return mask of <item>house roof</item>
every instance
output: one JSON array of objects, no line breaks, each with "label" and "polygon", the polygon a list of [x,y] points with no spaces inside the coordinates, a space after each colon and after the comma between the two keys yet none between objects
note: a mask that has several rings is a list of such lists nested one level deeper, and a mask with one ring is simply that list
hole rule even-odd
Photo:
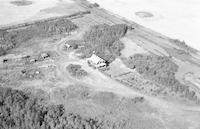
[{"label": "house roof", "polygon": [[101,61],[105,61],[105,60],[94,54],[88,59],[90,60],[97,64],[98,63]]}]

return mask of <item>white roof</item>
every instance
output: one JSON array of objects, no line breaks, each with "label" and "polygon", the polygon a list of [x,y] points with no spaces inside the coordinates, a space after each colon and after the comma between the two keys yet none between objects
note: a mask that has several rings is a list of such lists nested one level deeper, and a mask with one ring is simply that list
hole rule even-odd
[{"label": "white roof", "polygon": [[41,56],[43,57],[47,57],[50,56],[46,53],[41,53]]},{"label": "white roof", "polygon": [[105,61],[105,60],[94,54],[88,59],[97,64],[98,63],[101,61]]},{"label": "white roof", "polygon": [[72,46],[70,44],[66,43],[64,44],[67,46]]}]

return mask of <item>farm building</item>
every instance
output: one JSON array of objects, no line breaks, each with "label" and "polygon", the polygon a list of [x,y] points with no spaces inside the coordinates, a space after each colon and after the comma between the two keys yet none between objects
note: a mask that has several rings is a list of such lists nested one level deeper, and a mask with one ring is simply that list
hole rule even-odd
[{"label": "farm building", "polygon": [[65,42],[65,46],[67,49],[71,49],[69,48],[73,49],[77,49],[79,45],[78,46],[79,42],[79,41],[74,40],[70,40]]},{"label": "farm building", "polygon": [[72,46],[67,43],[65,43],[65,47],[68,49],[72,47]]},{"label": "farm building", "polygon": [[49,57],[50,55],[47,53],[42,53],[41,52],[40,57],[44,59]]},{"label": "farm building", "polygon": [[89,58],[88,59],[88,63],[93,66],[93,67],[98,68],[106,67],[107,65],[106,60],[105,60],[98,56],[94,54]]}]

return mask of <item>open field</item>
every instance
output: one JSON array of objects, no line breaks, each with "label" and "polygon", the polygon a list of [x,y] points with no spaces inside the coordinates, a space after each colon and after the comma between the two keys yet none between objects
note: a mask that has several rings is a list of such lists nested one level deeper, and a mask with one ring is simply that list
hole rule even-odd
[{"label": "open field", "polygon": [[[38,13],[38,17],[43,18],[37,21],[37,16],[26,23],[9,26],[5,26],[1,28],[2,35],[0,45],[5,46],[13,42],[13,46],[8,49],[0,58],[0,110],[0,128],[4,129],[25,128],[38,128],[51,129],[56,128],[99,129],[200,129],[200,107],[199,84],[200,58],[197,52],[174,43],[171,39],[137,24],[118,17],[107,11],[89,3],[88,1],[76,0],[72,2],[60,4],[42,11],[46,13],[57,13],[62,15],[51,18],[40,17],[41,13]],[[85,50],[89,50],[88,57],[95,50],[101,48],[99,56],[105,57],[110,56],[113,58],[108,64],[107,68],[99,68],[91,67],[88,63],[88,58],[80,58]],[[179,87],[172,90],[162,82],[152,80],[160,77],[173,80],[168,84],[173,84],[174,80],[179,81],[181,86],[186,84],[186,90]],[[132,61],[133,68],[128,66],[125,61],[136,54],[139,54],[138,58],[142,63],[134,65]],[[77,47],[68,46],[68,42],[77,43]],[[149,72],[140,71],[136,68],[139,66],[144,66],[144,70]],[[157,77],[152,74],[152,78],[146,75],[156,72],[159,73]]]},{"label": "open field", "polygon": [[[119,15],[144,26],[163,34],[172,38],[183,40],[190,46],[199,50],[200,50],[200,39],[198,35],[200,28],[199,21],[200,23],[200,14],[198,13],[200,10],[199,5],[200,7],[200,2],[196,0],[166,0],[162,1],[154,0],[148,1],[150,0],[125,0],[127,1],[121,0],[89,0],[89,1],[98,3],[101,7],[111,12]],[[144,12],[149,13],[154,15],[153,17],[143,18],[145,17],[140,17],[135,14],[138,12]]]},{"label": "open field", "polygon": [[52,0],[47,2],[47,0],[31,0],[29,1],[33,3],[25,6],[18,6],[14,4],[12,4],[13,2],[13,0],[1,0],[0,3],[1,2],[0,8],[1,8],[0,12],[0,16],[1,22],[0,23],[1,27],[3,25],[15,23],[22,22],[37,14],[39,11],[43,9],[52,7],[56,5],[57,4],[57,0]]}]

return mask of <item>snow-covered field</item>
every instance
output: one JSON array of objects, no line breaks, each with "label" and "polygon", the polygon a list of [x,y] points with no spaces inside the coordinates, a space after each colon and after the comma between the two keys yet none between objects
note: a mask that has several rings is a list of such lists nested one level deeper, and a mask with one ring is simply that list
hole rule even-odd
[{"label": "snow-covered field", "polygon": [[[181,40],[185,40],[189,45],[199,50],[200,50],[200,35],[199,37],[200,31],[200,0],[89,0],[90,2],[94,2],[99,3],[101,7],[106,9],[114,13],[127,18],[147,27],[168,36],[173,38],[177,38]],[[72,1],[70,0],[28,0],[33,2],[33,4],[26,6],[17,6],[10,3],[10,1],[16,1],[14,0],[0,0],[0,26],[2,25],[15,23],[26,20],[32,17],[37,14],[40,10],[56,6],[57,3],[63,1]],[[141,17],[142,13],[139,13],[140,16],[135,15],[139,12],[148,12],[154,15],[153,17],[149,17],[143,18]]]},{"label": "snow-covered field", "polygon": [[[106,9],[110,11],[123,17],[125,17],[147,27],[163,34],[172,38],[178,38],[178,39],[186,41],[188,45],[189,45],[199,50],[200,50],[200,12],[200,0],[89,0],[90,2],[94,2],[98,3],[101,7]],[[143,11],[152,13],[155,16],[153,17],[142,18],[135,15],[135,13],[140,12],[145,12]]]},{"label": "snow-covered field", "polygon": [[[17,6],[13,4],[9,3],[12,1],[17,1],[15,0],[0,0],[0,25],[4,25],[8,24],[17,23],[28,19],[32,17],[38,13],[39,13],[39,11],[44,9],[53,7],[57,5],[61,0],[27,0],[32,2],[32,4],[31,5],[23,6]],[[62,0],[65,1],[72,1],[70,0]]]}]

